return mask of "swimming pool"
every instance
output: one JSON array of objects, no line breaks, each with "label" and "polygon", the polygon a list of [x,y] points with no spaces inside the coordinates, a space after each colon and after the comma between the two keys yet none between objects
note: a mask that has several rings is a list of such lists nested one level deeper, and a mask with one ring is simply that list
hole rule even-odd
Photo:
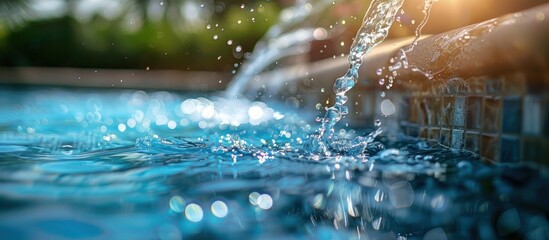
[{"label": "swimming pool", "polygon": [[[319,127],[305,113],[274,104],[221,98],[217,93],[150,92],[135,90],[28,88],[4,86],[0,89],[0,213],[0,239],[211,239],[215,238],[266,239],[471,239],[515,238],[545,239],[549,237],[548,206],[545,202],[549,180],[545,169],[536,165],[514,164],[489,165],[480,162],[477,156],[468,152],[449,149],[434,142],[405,137],[395,133],[384,133],[360,155],[350,156],[319,157],[306,151],[307,136]],[[369,131],[361,129],[343,129],[341,135],[364,135]]]}]

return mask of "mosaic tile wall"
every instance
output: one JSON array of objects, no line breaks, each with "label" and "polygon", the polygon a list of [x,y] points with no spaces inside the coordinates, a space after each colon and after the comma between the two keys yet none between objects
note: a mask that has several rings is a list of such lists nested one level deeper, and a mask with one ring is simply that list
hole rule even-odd
[{"label": "mosaic tile wall", "polygon": [[485,160],[493,162],[507,162],[528,161],[537,162],[549,165],[549,93],[547,86],[548,76],[528,76],[524,74],[514,74],[506,76],[490,78],[452,79],[423,91],[415,91],[410,94],[399,93],[401,101],[399,105],[398,121],[402,131],[408,135],[429,139],[434,139],[447,146],[464,149],[477,153]]},{"label": "mosaic tile wall", "polygon": [[[549,73],[533,75],[516,73],[497,77],[480,77],[465,79],[451,79],[444,81],[424,81],[425,86],[413,85],[415,90],[394,88],[389,90],[380,90],[377,82],[361,81],[349,94],[350,113],[343,121],[357,127],[372,127],[375,119],[382,115],[380,109],[381,102],[386,99],[390,99],[396,107],[397,112],[384,120],[383,124],[389,129],[398,129],[410,136],[436,140],[449,147],[464,149],[478,154],[485,160],[491,162],[507,162],[528,161],[541,163],[549,166]],[[331,106],[333,98],[330,83],[306,81],[299,83],[295,82],[285,84],[276,94],[291,105],[309,109],[313,106],[317,107],[319,116],[323,114],[322,107]],[[259,92],[258,96],[270,94]]]}]

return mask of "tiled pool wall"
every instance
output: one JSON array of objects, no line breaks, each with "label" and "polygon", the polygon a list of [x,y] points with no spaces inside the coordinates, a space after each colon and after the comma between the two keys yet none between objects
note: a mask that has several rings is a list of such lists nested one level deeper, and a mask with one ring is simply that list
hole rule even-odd
[{"label": "tiled pool wall", "polygon": [[480,155],[482,159],[491,162],[508,162],[529,161],[549,165],[549,74],[536,74],[514,73],[493,77],[474,77],[466,79],[453,78],[442,81],[428,81],[415,90],[393,89],[386,91],[386,98],[379,97],[382,90],[372,86],[362,86],[359,91],[352,94],[350,102],[360,102],[355,107],[354,112],[361,112],[352,120],[356,123],[367,123],[373,121],[373,117],[380,116],[379,106],[382,100],[389,99],[396,105],[397,112],[387,120],[389,125],[397,125],[403,133],[410,136],[436,140],[442,144],[457,149],[464,149]]},{"label": "tiled pool wall", "polygon": [[[512,73],[498,76],[471,77],[466,79],[454,78],[443,80],[434,80],[416,79],[406,86],[398,83],[390,90],[380,88],[376,81],[361,81],[356,88],[348,92],[349,98],[348,105],[350,110],[344,121],[355,127],[372,127],[375,119],[382,118],[385,129],[396,129],[409,136],[435,140],[446,146],[458,149],[464,149],[478,154],[485,161],[498,163],[523,161],[540,163],[549,166],[549,73]],[[274,93],[288,104],[308,110],[316,108],[320,117],[324,112],[323,108],[333,105],[332,87],[330,81],[317,81],[307,79],[300,81],[287,82]],[[384,118],[380,108],[381,101],[388,99],[396,106],[396,113]],[[257,96],[270,97],[269,91],[260,91]]]}]

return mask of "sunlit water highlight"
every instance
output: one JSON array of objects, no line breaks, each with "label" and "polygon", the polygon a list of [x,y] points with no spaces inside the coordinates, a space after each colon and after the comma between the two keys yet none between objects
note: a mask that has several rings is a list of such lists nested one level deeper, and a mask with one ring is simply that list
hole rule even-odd
[{"label": "sunlit water highlight", "polygon": [[[66,238],[95,239],[266,238],[365,239],[465,239],[471,236],[544,239],[548,236],[547,206],[544,201],[549,181],[547,174],[535,167],[517,164],[496,166],[481,164],[474,155],[441,147],[437,143],[381,134],[360,156],[318,157],[303,151],[306,136],[319,126],[311,126],[293,111],[272,104],[244,101],[232,102],[229,109],[225,105],[228,100],[207,96],[163,92],[37,89],[2,89],[0,116],[0,202],[0,231],[3,239],[62,239]],[[227,111],[233,112],[230,117],[224,115]]]}]

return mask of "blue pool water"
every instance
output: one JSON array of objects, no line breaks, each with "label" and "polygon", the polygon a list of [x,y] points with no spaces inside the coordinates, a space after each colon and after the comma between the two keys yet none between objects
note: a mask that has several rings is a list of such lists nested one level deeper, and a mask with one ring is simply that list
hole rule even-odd
[{"label": "blue pool water", "polygon": [[[308,136],[319,126],[307,120],[311,117],[274,104],[224,99],[215,94],[152,92],[122,90],[19,88],[1,87],[0,95],[0,239],[346,239],[548,239],[549,179],[545,169],[538,166],[518,164],[495,166],[481,163],[474,154],[445,148],[434,142],[408,138],[395,134],[382,134],[360,155],[323,157],[307,152],[306,145]],[[344,134],[350,137],[367,135],[369,131],[346,129]]]}]

